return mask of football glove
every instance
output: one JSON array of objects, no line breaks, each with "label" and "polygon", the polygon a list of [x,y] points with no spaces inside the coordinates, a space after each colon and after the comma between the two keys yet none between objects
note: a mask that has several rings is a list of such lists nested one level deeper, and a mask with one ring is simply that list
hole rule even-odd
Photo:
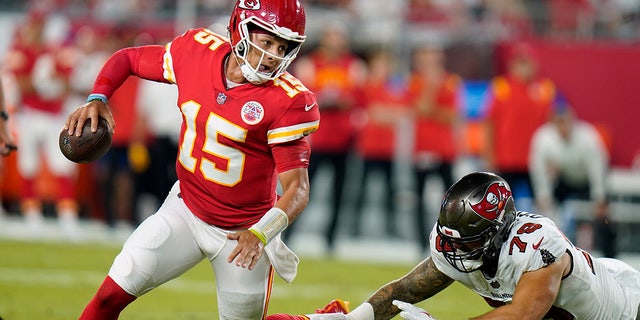
[{"label": "football glove", "polygon": [[409,303],[397,300],[393,300],[393,305],[397,306],[401,310],[400,317],[406,320],[437,320],[423,309],[415,306]]}]

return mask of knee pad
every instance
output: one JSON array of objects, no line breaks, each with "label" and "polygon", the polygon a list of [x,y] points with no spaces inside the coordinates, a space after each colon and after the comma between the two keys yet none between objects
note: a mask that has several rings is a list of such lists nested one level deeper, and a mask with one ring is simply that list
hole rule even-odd
[{"label": "knee pad", "polygon": [[218,300],[219,318],[222,320],[258,320],[262,319],[265,301],[264,300],[264,293],[242,293],[223,291],[218,291]]}]

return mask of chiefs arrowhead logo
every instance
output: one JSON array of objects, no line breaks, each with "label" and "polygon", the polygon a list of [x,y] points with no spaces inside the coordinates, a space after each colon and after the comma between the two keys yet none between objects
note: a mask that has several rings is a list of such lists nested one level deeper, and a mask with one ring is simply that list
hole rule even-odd
[{"label": "chiefs arrowhead logo", "polygon": [[498,218],[502,213],[508,199],[512,194],[505,184],[501,182],[496,182],[488,187],[484,195],[482,200],[475,204],[471,204],[471,208],[478,214],[488,220],[492,221]]},{"label": "chiefs arrowhead logo", "polygon": [[240,0],[238,6],[240,8],[248,10],[259,10],[261,6],[260,1],[258,0]]}]

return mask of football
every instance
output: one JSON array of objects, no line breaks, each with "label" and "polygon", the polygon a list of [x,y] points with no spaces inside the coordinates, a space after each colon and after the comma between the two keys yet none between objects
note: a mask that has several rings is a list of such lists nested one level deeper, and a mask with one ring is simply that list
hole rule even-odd
[{"label": "football", "polygon": [[69,135],[67,130],[62,130],[59,136],[59,147],[64,156],[71,161],[78,163],[88,163],[96,160],[104,156],[111,146],[112,140],[112,136],[110,128],[106,120],[100,117],[98,124],[97,132],[91,132],[91,123],[90,118],[86,120],[83,127],[81,136]]}]

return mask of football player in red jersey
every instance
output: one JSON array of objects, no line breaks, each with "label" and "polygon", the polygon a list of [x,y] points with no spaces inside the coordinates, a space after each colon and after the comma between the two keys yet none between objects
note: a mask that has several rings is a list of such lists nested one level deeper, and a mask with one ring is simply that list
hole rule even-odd
[{"label": "football player in red jersey", "polygon": [[[280,239],[280,234],[301,212],[308,202],[309,186],[307,169],[310,150],[305,137],[319,127],[319,115],[315,95],[285,70],[297,54],[305,38],[305,12],[298,0],[240,0],[235,5],[229,22],[229,39],[205,29],[188,30],[164,46],[148,46],[125,48],[112,55],[99,74],[87,103],[70,114],[65,124],[65,130],[77,134],[85,121],[90,121],[94,130],[99,116],[105,118],[113,128],[115,124],[106,101],[130,74],[149,80],[175,84],[179,92],[177,104],[183,119],[176,167],[178,180],[157,212],[142,223],[127,240],[98,291],[86,307],[79,319],[115,319],[127,305],[148,291],[184,273],[204,259],[209,260],[216,276],[219,319],[261,319],[265,317],[274,271],[286,281],[291,282],[296,275],[298,258]],[[282,195],[276,195],[277,181],[282,185]]]},{"label": "football player in red jersey", "polygon": [[46,39],[45,34],[50,17],[46,11],[32,8],[17,29],[3,65],[11,75],[16,85],[19,98],[15,115],[15,124],[18,147],[20,151],[17,155],[17,170],[21,177],[20,192],[20,210],[27,226],[28,236],[38,238],[43,234],[44,216],[46,197],[38,188],[39,177],[43,175],[45,168],[52,174],[52,189],[55,190],[54,204],[62,234],[72,240],[76,240],[81,236],[78,223],[78,208],[75,180],[77,166],[63,156],[58,147],[58,138],[59,128],[52,123],[61,123],[65,120],[64,101],[68,93],[68,82],[71,66],[63,54],[59,43]]}]

